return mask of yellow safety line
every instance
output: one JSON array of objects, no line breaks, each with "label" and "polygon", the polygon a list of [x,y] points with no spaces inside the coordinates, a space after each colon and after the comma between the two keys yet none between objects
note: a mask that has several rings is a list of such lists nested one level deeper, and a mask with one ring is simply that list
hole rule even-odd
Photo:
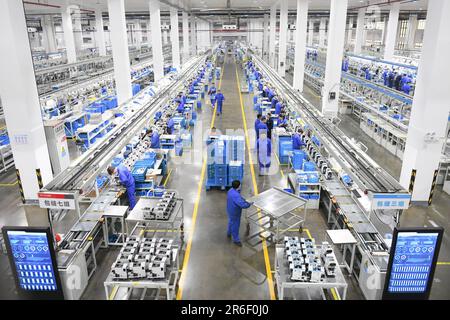
[{"label": "yellow safety line", "polygon": [[112,300],[116,297],[115,296],[117,293],[119,286],[115,286],[112,291],[108,299],[111,300]]},{"label": "yellow safety line", "polygon": [[[204,159],[201,172],[200,180],[198,186],[197,193],[192,216],[192,225],[189,234],[189,238],[187,244],[182,266],[182,270],[179,282],[178,290],[176,298],[178,300],[182,300],[183,287],[187,272],[187,268],[189,261],[192,244],[193,237],[195,230],[196,223],[201,195],[201,193],[205,176],[207,164],[207,159]],[[217,104],[216,104],[211,122],[210,129],[214,126],[216,112],[217,108]],[[219,89],[221,88],[223,72],[223,68],[222,66],[221,74],[219,82]]]},{"label": "yellow safety line", "polygon": [[336,291],[336,289],[335,288],[331,288],[330,290],[334,300],[340,300],[340,299],[337,294]]},{"label": "yellow safety line", "polygon": [[281,173],[283,180],[285,177],[285,176],[282,170],[281,165],[279,158],[275,152],[274,154],[275,156],[279,165],[279,172]]},{"label": "yellow safety line", "polygon": [[[243,122],[246,141],[248,151],[250,167],[254,192],[255,195],[258,195],[258,189],[253,164],[248,133],[245,113],[244,110],[244,105],[241,92],[239,74],[238,76],[237,66],[236,69],[237,87],[238,91],[240,100],[242,117]],[[262,242],[265,264],[267,277],[270,296],[271,300],[275,300],[274,284],[273,281],[272,274],[266,241],[263,238]],[[260,216],[260,211],[258,211],[258,216]]]},{"label": "yellow safety line", "polygon": [[446,266],[450,265],[450,262],[437,262],[437,265],[448,265]]},{"label": "yellow safety line", "polygon": [[5,187],[16,186],[14,185],[18,184],[18,180],[14,181],[16,182],[4,184],[0,184],[0,187]]},{"label": "yellow safety line", "polygon": [[310,239],[312,239],[311,233],[310,233],[309,229],[304,228],[303,230],[304,230]]},{"label": "yellow safety line", "polygon": [[163,185],[165,187],[168,181],[172,171],[172,169],[170,169]]}]

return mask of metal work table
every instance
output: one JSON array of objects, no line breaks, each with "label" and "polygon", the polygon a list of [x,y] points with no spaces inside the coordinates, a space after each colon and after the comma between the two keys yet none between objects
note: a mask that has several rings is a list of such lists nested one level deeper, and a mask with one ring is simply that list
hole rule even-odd
[{"label": "metal work table", "polygon": [[[258,236],[260,240],[252,245],[255,246],[261,242],[261,239],[264,239],[274,243],[278,242],[287,231],[294,229],[299,229],[301,233],[306,217],[306,205],[307,201],[290,193],[286,192],[279,188],[275,187],[247,200],[252,203],[258,209],[252,212],[248,211],[245,216],[247,223],[247,236],[248,241]],[[254,233],[250,235],[250,223],[256,226],[258,230]],[[303,215],[301,211],[303,209]]]},{"label": "metal work table", "polygon": [[[144,218],[142,208],[147,207],[154,208],[161,198],[155,197],[141,197],[138,201],[136,205],[125,220],[126,220],[128,231],[133,223],[137,226],[134,227],[143,227],[142,231],[148,232],[152,232],[159,237],[168,237],[176,239],[178,235],[182,245],[184,242],[184,203],[183,199],[179,198],[176,199],[176,204],[174,209],[168,220],[151,220]],[[166,235],[170,233],[170,237]]]},{"label": "metal work table", "polygon": [[[180,273],[179,271],[179,249],[173,249],[171,270],[167,270],[165,279],[145,280],[137,280],[133,281],[127,280],[115,280],[110,272],[104,284],[106,296],[106,300],[128,300],[136,297],[140,300],[147,298],[158,300],[162,297],[161,290],[165,290],[165,296],[167,300],[174,300],[176,295],[176,287]],[[147,294],[149,290],[151,294]]]},{"label": "metal work table", "polygon": [[[346,282],[343,274],[339,266],[336,266],[336,273],[335,277],[326,277],[323,282],[299,282],[290,280],[288,261],[284,255],[284,245],[278,244],[275,249],[275,281],[277,289],[278,299],[283,300],[286,298],[291,298],[297,301],[297,292],[306,291],[306,295],[309,300],[312,300],[311,291],[318,292],[321,297],[325,300],[325,296],[322,290],[329,289],[336,289],[341,291],[339,293],[343,301],[345,300],[348,286]],[[290,289],[290,294],[287,293],[287,289]],[[335,260],[337,260],[333,253]]]},{"label": "metal work table", "polygon": [[338,230],[326,230],[327,234],[331,240],[334,245],[342,245],[344,250],[343,255],[345,257],[348,246],[351,246],[351,257],[350,264],[347,264],[344,258],[342,266],[345,266],[351,275],[353,271],[354,260],[356,249],[357,240],[353,236],[351,232],[347,229],[340,229]]},{"label": "metal work table", "polygon": [[[174,239],[174,243],[173,245],[178,247],[173,249],[172,260],[171,265],[166,272],[166,278],[164,279],[143,280],[139,279],[135,280],[116,280],[110,271],[104,285],[107,300],[113,300],[138,299],[142,300],[147,298],[157,300],[164,297],[161,293],[163,289],[165,292],[165,298],[168,300],[173,300],[176,296],[176,288],[180,274],[180,268],[179,264],[180,258],[180,250],[183,246]],[[130,233],[130,236],[134,235],[146,238],[170,238],[174,234],[161,232],[160,230],[148,230],[146,226],[143,224],[138,223]]]}]

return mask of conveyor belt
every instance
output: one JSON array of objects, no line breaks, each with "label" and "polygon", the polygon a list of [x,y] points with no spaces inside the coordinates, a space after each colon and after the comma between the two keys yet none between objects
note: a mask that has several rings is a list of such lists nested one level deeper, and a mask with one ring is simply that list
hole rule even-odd
[{"label": "conveyor belt", "polygon": [[[293,103],[290,107],[295,107],[297,112],[305,115],[304,120],[308,122],[317,133],[319,138],[323,144],[328,146],[328,151],[334,154],[337,160],[344,168],[348,169],[348,173],[357,181],[361,181],[367,191],[378,192],[382,193],[397,192],[403,189],[398,182],[372,161],[367,155],[363,155],[361,150],[351,146],[346,137],[339,129],[326,119],[307,101],[298,93],[294,89],[260,58],[253,54],[253,59],[257,65],[270,80],[272,84],[278,88],[280,93]],[[343,158],[347,163],[343,162]]]},{"label": "conveyor belt", "polygon": [[81,157],[77,164],[71,166],[60,174],[44,188],[44,191],[71,191],[80,189],[86,184],[90,182],[94,179],[101,166],[106,166],[105,161],[108,157],[114,156],[112,151],[122,145],[126,144],[139,129],[140,125],[157,111],[158,107],[163,105],[169,97],[176,93],[176,92],[186,79],[190,77],[195,71],[205,60],[206,55],[196,58],[188,68],[183,71],[179,78],[174,81],[169,85],[158,92],[152,99],[147,106],[145,106],[138,112],[123,123],[111,131],[111,136],[93,150],[89,150],[86,154]]}]

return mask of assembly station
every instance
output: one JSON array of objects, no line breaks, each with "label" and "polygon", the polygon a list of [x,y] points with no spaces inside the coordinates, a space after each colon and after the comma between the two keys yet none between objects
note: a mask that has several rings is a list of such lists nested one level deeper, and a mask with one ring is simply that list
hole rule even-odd
[{"label": "assembly station", "polygon": [[[450,99],[450,0],[14,0],[0,0],[0,300],[20,300],[450,300]],[[198,312],[190,306],[182,312]]]}]

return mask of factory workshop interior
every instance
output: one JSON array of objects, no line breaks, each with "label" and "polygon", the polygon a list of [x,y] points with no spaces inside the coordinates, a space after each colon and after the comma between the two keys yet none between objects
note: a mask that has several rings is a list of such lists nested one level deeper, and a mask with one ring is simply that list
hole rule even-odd
[{"label": "factory workshop interior", "polygon": [[81,300],[172,300],[174,315],[193,314],[209,309],[179,309],[186,301],[233,301],[233,308],[217,307],[214,315],[272,315],[283,299],[294,306],[300,300],[401,301],[450,300],[450,102],[447,94],[450,87],[450,1],[440,0],[95,0],[1,0],[0,5],[0,291],[0,300]]}]

